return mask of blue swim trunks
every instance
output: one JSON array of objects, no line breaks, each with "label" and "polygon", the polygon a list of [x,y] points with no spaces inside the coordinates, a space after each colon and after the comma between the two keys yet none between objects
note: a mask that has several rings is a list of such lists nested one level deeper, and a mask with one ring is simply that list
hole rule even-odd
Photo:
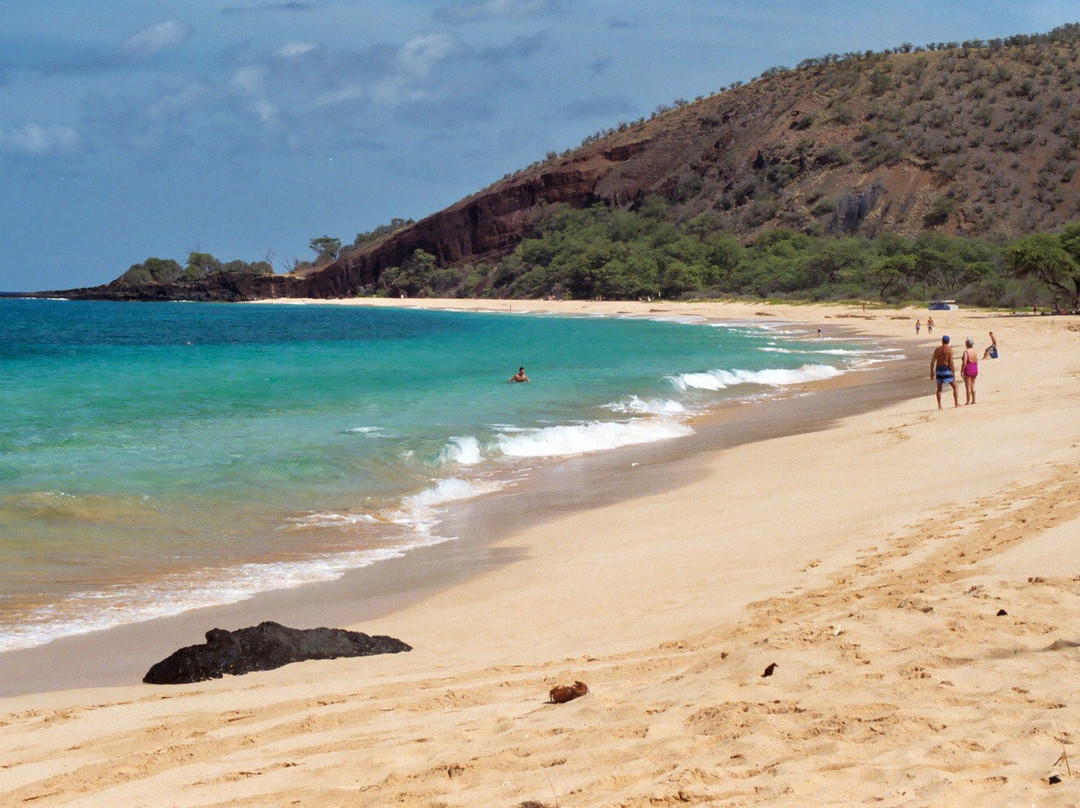
[{"label": "blue swim trunks", "polygon": [[936,375],[936,380],[938,384],[952,384],[954,381],[954,375],[951,369],[947,366],[937,366],[935,371]]}]

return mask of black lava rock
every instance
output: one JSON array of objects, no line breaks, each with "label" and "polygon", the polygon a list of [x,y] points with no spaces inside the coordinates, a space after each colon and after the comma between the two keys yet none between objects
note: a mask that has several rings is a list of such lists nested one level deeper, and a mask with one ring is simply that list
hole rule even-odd
[{"label": "black lava rock", "polygon": [[142,680],[149,684],[185,684],[221,677],[226,674],[238,675],[253,671],[274,669],[293,662],[316,659],[331,659],[410,651],[411,647],[402,641],[386,636],[370,636],[362,633],[330,628],[296,629],[268,621],[257,626],[230,631],[215,628],[207,632],[205,644],[185,647],[152,666]]}]

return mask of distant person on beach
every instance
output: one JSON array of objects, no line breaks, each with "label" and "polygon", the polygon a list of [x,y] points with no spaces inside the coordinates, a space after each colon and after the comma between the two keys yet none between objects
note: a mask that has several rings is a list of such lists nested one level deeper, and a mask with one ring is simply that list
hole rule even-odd
[{"label": "distant person on beach", "polygon": [[997,342],[993,332],[989,332],[991,343],[984,352],[983,359],[989,358],[994,359],[998,358],[999,355]]},{"label": "distant person on beach", "polygon": [[942,385],[947,384],[951,385],[954,399],[954,406],[958,407],[958,390],[954,373],[954,358],[948,335],[942,335],[942,345],[937,347],[932,355],[930,373],[931,379],[937,383],[936,396],[938,409],[942,409],[941,400]]},{"label": "distant person on beach", "polygon": [[526,374],[524,367],[519,367],[519,371],[513,376],[508,379],[508,382],[529,382],[531,381]]},{"label": "distant person on beach", "polygon": [[976,403],[975,387],[975,383],[978,372],[977,352],[974,350],[972,338],[967,338],[965,342],[966,347],[961,358],[961,371],[965,387],[966,405],[972,405]]},{"label": "distant person on beach", "polygon": [[932,317],[928,317],[927,324],[927,329],[929,335],[933,333],[934,322]]},{"label": "distant person on beach", "polygon": [[917,337],[920,333],[921,327],[921,320],[917,318],[915,325],[915,330]]}]

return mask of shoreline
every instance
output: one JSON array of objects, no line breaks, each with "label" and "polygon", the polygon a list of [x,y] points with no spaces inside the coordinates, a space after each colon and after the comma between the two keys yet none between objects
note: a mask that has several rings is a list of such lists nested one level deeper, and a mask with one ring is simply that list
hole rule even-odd
[{"label": "shoreline", "polygon": [[[716,450],[587,472],[619,493],[631,474],[652,475],[655,489],[521,522],[490,546],[489,565],[465,581],[432,589],[359,629],[399,637],[415,647],[410,654],[310,663],[183,687],[124,686],[26,695],[0,700],[0,793],[14,804],[107,806],[122,803],[175,806],[322,805],[542,805],[1031,804],[1080,800],[1080,782],[1061,761],[1063,749],[1076,760],[1075,681],[1080,665],[1074,625],[1080,617],[1080,460],[1080,387],[1080,324],[1067,318],[1017,318],[977,311],[932,313],[957,346],[970,333],[981,352],[987,329],[998,335],[1002,358],[980,363],[979,404],[937,412],[926,367],[940,331],[914,338],[913,323],[925,310],[861,312],[857,307],[687,304],[680,313],[763,311],[827,328],[840,323],[901,344],[910,355],[907,395],[891,398],[871,382],[854,388],[826,384],[814,395],[740,408],[755,415],[780,405],[886,398],[858,412],[821,410],[820,426],[754,439],[746,423],[718,418],[738,440]],[[590,695],[568,705],[544,704],[549,687],[577,679],[587,682]],[[1030,370],[1054,355],[1053,371],[1033,384]]]},{"label": "shoreline", "polygon": [[[236,629],[268,619],[298,627],[355,625],[373,621],[443,589],[462,584],[496,566],[511,564],[525,556],[522,551],[501,552],[496,545],[514,532],[562,516],[670,490],[700,474],[701,455],[744,443],[827,427],[828,421],[902,398],[898,383],[908,361],[885,361],[868,370],[849,371],[831,380],[801,383],[759,400],[732,399],[690,420],[695,432],[689,436],[557,459],[539,464],[523,482],[452,505],[444,514],[436,531],[456,537],[446,542],[409,549],[403,556],[348,571],[338,579],[261,592],[239,602],[194,608],[178,614],[62,637],[42,645],[0,652],[0,698],[69,689],[138,684],[146,669],[178,648],[203,642],[205,631],[215,627]],[[138,657],[110,658],[108,648],[140,649]],[[834,325],[838,338],[857,337],[847,325]],[[857,400],[835,391],[851,388],[863,391]],[[84,661],[76,670],[64,665],[70,658]],[[802,327],[796,321],[783,322],[780,327]]]}]

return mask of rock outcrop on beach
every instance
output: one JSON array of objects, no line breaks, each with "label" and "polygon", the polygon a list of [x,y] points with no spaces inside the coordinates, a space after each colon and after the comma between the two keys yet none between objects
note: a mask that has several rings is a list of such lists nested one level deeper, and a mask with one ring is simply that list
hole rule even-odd
[{"label": "rock outcrop on beach", "polygon": [[386,636],[372,636],[362,633],[330,628],[296,629],[268,621],[256,626],[230,631],[215,628],[206,633],[206,644],[183,647],[151,667],[142,680],[149,684],[184,684],[219,678],[226,674],[238,675],[254,671],[271,670],[295,662],[308,660],[363,656],[410,651],[411,647],[402,641]]},{"label": "rock outcrop on beach", "polygon": [[809,234],[916,235],[924,232],[997,237],[1052,230],[1075,218],[1080,210],[1080,81],[1080,26],[1066,25],[1048,34],[898,48],[881,53],[853,53],[806,60],[795,69],[773,68],[747,84],[737,83],[713,95],[659,109],[650,118],[621,123],[588,139],[580,146],[521,170],[437,213],[343,253],[332,262],[270,277],[229,277],[220,274],[172,283],[117,284],[53,294],[84,298],[230,300],[276,297],[345,297],[374,292],[385,269],[401,267],[418,250],[433,256],[437,267],[489,266],[511,252],[532,230],[542,209],[558,203],[578,208],[597,203],[636,211],[654,198],[665,201],[671,221],[686,222],[707,213],[712,219],[708,227],[731,233],[747,244],[766,231],[784,228]]}]

